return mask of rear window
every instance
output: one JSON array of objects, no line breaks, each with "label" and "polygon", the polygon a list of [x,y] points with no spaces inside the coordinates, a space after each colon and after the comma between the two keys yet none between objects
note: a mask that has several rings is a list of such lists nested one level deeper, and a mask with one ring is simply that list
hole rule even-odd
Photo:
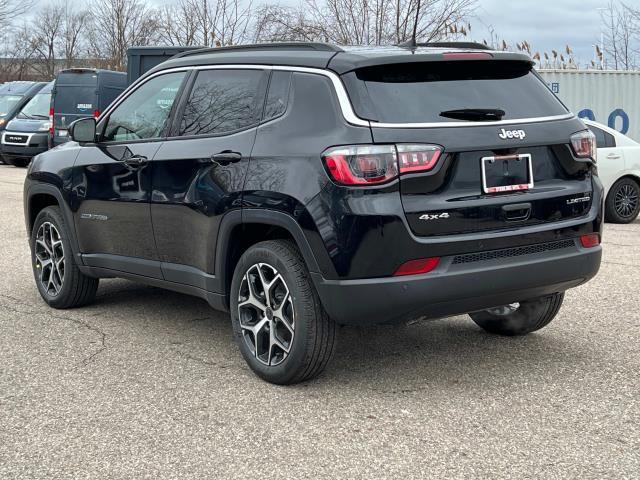
[{"label": "rear window", "polygon": [[565,108],[533,72],[527,63],[511,61],[484,61],[435,62],[414,63],[368,67],[349,74],[345,82],[355,109],[359,116],[385,123],[421,123],[465,121],[442,115],[443,112],[466,109],[496,109],[505,111],[504,120],[560,115],[568,113]]},{"label": "rear window", "polygon": [[179,134],[184,136],[195,135],[217,135],[239,130],[257,123],[264,96],[262,85],[265,79],[265,73],[260,70],[207,70],[199,73],[193,86],[181,120]]},{"label": "rear window", "polygon": [[83,86],[96,85],[97,83],[97,73],[92,71],[87,71],[85,72],[61,72],[58,76],[56,82],[57,86],[69,85],[78,86],[85,85]]},{"label": "rear window", "polygon": [[0,95],[0,117],[5,117],[22,98],[22,95]]}]

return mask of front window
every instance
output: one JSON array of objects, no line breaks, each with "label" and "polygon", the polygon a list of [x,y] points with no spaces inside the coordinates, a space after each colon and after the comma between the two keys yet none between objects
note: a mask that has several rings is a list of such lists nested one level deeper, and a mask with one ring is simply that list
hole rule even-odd
[{"label": "front window", "polygon": [[34,96],[26,105],[22,110],[18,116],[20,118],[43,119],[49,119],[49,113],[51,97],[51,93],[39,93]]},{"label": "front window", "polygon": [[0,117],[5,117],[12,110],[15,105],[19,103],[22,98],[22,95],[0,95]]},{"label": "front window", "polygon": [[109,116],[103,135],[103,141],[133,141],[160,137],[166,129],[172,108],[180,87],[185,76],[185,71],[161,75],[148,81],[142,85],[117,106]]}]

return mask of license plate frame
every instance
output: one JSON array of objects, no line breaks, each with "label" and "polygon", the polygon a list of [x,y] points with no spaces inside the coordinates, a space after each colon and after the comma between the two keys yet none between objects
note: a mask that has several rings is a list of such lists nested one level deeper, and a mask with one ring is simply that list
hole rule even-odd
[{"label": "license plate frame", "polygon": [[[481,158],[481,168],[483,193],[488,194],[505,193],[529,190],[533,188],[534,184],[532,164],[532,154],[519,154],[499,156],[489,156]],[[519,166],[519,180],[513,183],[505,184],[489,185],[487,179],[487,173],[491,166],[496,165],[495,161],[510,162],[520,161],[525,160],[524,168]],[[526,178],[522,175],[523,171],[526,175]],[[505,178],[509,175],[503,175]],[[505,164],[503,162],[503,169]]]}]

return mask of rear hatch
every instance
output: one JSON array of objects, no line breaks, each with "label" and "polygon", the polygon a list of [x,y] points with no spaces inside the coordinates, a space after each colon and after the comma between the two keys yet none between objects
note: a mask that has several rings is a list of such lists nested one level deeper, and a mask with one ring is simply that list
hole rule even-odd
[{"label": "rear hatch", "polygon": [[[489,54],[478,54],[484,59],[408,63],[362,68],[346,75],[345,81],[358,116],[371,120],[373,141],[382,144],[424,144],[441,147],[442,154],[431,170],[401,175],[400,190],[404,211],[411,230],[420,237],[514,228],[575,218],[586,215],[591,205],[591,161],[576,158],[571,147],[571,135],[586,128],[573,117],[532,70],[528,61],[490,59]],[[415,154],[402,154],[398,148],[399,162],[419,161]]]},{"label": "rear hatch", "polygon": [[66,139],[68,126],[77,119],[96,115],[99,109],[98,103],[97,78],[97,72],[89,70],[79,70],[77,71],[68,71],[60,73],[56,81],[55,92],[53,97],[54,125],[54,134],[56,138],[61,140]]}]

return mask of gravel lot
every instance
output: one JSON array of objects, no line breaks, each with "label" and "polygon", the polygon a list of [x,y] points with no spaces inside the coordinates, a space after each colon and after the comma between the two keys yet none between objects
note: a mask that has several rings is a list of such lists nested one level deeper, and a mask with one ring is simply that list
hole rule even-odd
[{"label": "gravel lot", "polygon": [[550,326],[525,338],[501,338],[485,334],[466,317],[371,329],[341,328],[337,353],[325,374],[313,382],[293,387],[276,387],[260,381],[246,367],[232,339],[228,315],[213,311],[202,300],[121,280],[102,281],[96,302],[87,308],[65,311],[52,310],[41,301],[33,282],[22,212],[22,183],[26,170],[0,165],[0,235],[2,259],[0,275],[0,478],[270,478],[291,479],[314,478],[640,478],[640,225],[606,225],[604,259],[600,273],[592,282],[568,293],[562,311]]}]

